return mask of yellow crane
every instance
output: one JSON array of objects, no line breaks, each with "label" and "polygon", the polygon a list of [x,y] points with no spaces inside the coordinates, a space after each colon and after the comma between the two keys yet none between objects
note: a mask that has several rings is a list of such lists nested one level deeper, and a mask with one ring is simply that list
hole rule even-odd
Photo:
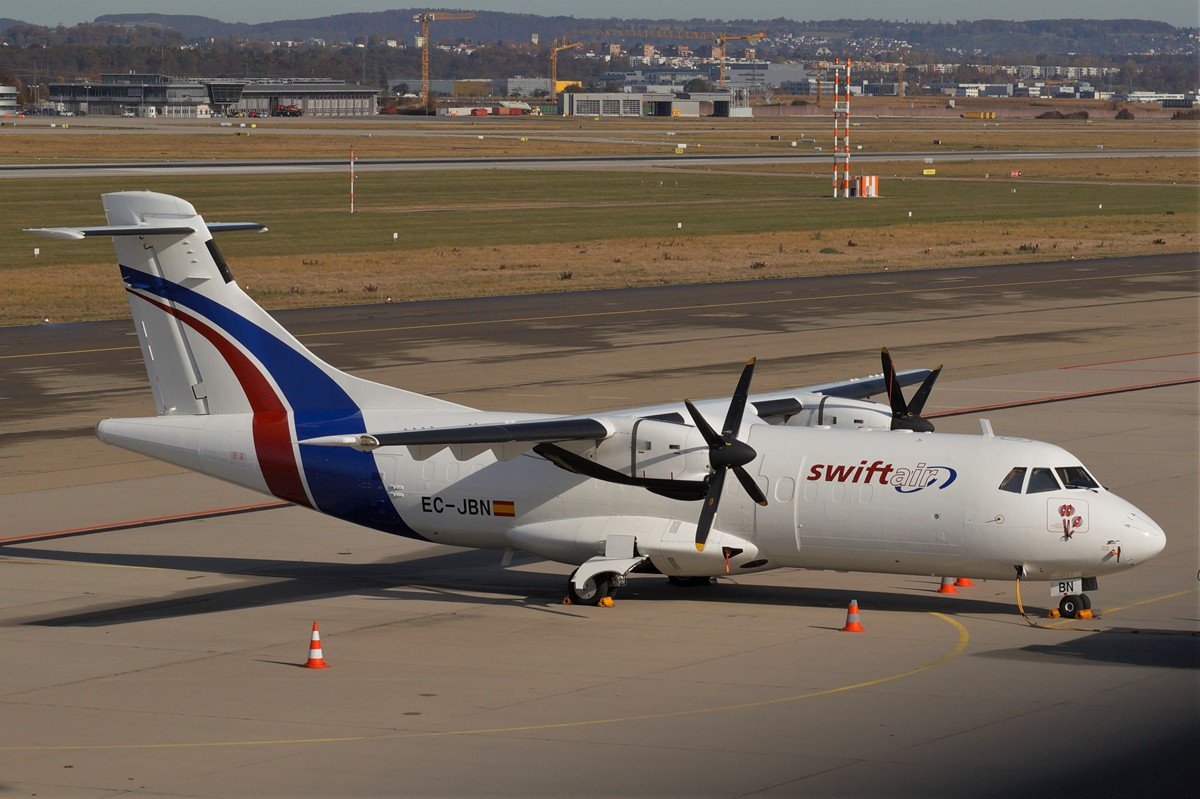
[{"label": "yellow crane", "polygon": [[726,42],[731,41],[741,41],[754,42],[765,38],[765,32],[756,33],[743,35],[722,33],[718,34],[714,37],[714,46],[720,48],[719,72],[719,79],[718,86],[724,88],[726,81]]},{"label": "yellow crane", "polygon": [[577,31],[577,34],[583,36],[597,36],[617,38],[674,39],[709,39],[713,41],[714,51],[719,50],[719,86],[724,87],[726,68],[726,41],[741,41],[754,42],[767,37],[764,32],[748,34],[738,34],[715,32],[680,31],[647,29],[621,30],[602,29]]},{"label": "yellow crane", "polygon": [[437,21],[473,19],[476,15],[471,12],[423,12],[413,16],[413,21],[420,24],[421,34],[422,68],[420,101],[427,114],[435,114],[436,106],[430,84],[430,23]]},{"label": "yellow crane", "polygon": [[561,52],[581,47],[583,42],[578,42],[570,43],[565,36],[562,41],[556,40],[552,43],[550,56],[551,72],[551,86],[549,98],[550,102],[556,102],[557,86],[557,72],[558,54]]}]

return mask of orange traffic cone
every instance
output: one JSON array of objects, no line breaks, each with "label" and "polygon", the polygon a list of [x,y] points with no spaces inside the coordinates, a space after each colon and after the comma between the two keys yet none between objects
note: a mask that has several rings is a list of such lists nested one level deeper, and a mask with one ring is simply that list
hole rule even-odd
[{"label": "orange traffic cone", "polygon": [[957,589],[955,587],[955,578],[943,577],[940,586],[937,590],[938,593],[947,594],[952,594],[957,593]]},{"label": "orange traffic cone", "polygon": [[845,626],[840,630],[843,632],[865,632],[865,628],[861,625],[857,599],[852,599],[849,604]]},{"label": "orange traffic cone", "polygon": [[958,577],[954,583],[955,586],[961,588],[970,587],[974,587],[974,584],[970,578],[966,577]]},{"label": "orange traffic cone", "polygon": [[304,665],[305,668],[316,669],[324,669],[329,667],[323,657],[323,651],[321,646],[319,629],[317,621],[313,621],[308,660]]}]

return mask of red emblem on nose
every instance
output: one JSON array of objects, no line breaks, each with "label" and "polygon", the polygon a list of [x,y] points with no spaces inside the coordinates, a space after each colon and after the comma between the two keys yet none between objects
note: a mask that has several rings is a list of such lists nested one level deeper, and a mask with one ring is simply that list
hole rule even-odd
[{"label": "red emblem on nose", "polygon": [[1081,516],[1075,516],[1072,521],[1073,527],[1078,528],[1082,526],[1083,520]]},{"label": "red emblem on nose", "polygon": [[1060,516],[1064,517],[1068,517],[1074,514],[1075,510],[1073,506],[1068,504],[1060,506],[1059,510]]}]

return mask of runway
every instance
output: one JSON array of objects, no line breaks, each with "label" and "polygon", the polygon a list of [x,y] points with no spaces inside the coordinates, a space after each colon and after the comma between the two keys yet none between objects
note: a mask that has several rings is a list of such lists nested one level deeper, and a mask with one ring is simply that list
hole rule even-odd
[{"label": "runway", "polygon": [[[511,157],[380,158],[356,160],[356,171],[371,172],[491,169],[527,170],[584,169],[631,169],[705,165],[718,166],[753,164],[827,164],[832,154],[825,152],[798,152],[785,154],[655,155]],[[90,177],[180,174],[279,174],[347,172],[347,159],[247,160],[179,161],[143,161],[124,163],[12,164],[0,165],[0,178],[31,177]],[[855,162],[924,161],[931,158],[939,162],[956,162],[980,160],[1019,160],[1173,157],[1194,157],[1200,154],[1196,149],[1159,149],[1155,150],[979,151],[962,152],[936,151],[874,153],[855,153]],[[488,138],[514,138],[511,134]]]},{"label": "runway", "polygon": [[[483,408],[571,412],[727,394],[745,357],[758,355],[757,391],[878,372],[878,347],[888,345],[901,368],[947,364],[928,407],[934,413],[1109,390],[1125,393],[986,411],[997,433],[1052,441],[1076,453],[1105,484],[1149,513],[1168,533],[1167,551],[1149,564],[1104,580],[1092,599],[1105,613],[1080,629],[1032,630],[1014,613],[1012,585],[988,581],[949,597],[935,593],[936,578],[782,570],[692,590],[670,588],[661,577],[635,577],[611,610],[558,605],[568,567],[522,559],[502,569],[498,554],[455,550],[350,527],[292,506],[225,512],[270,499],[102,445],[90,433],[98,418],[153,413],[129,321],[2,329],[0,347],[0,538],[71,531],[75,534],[0,547],[0,787],[17,794],[62,795],[555,795],[1004,796],[1051,787],[1091,797],[1183,790],[1200,778],[1194,739],[1200,728],[1198,389],[1200,373],[1200,256],[1183,255],[287,311],[278,318],[323,358],[358,375]],[[319,618],[329,671],[302,671],[311,619]],[[850,598],[859,599],[867,634],[838,633]],[[938,419],[939,432],[977,432],[976,413]],[[1026,605],[1050,606],[1044,585],[1028,584]]]}]

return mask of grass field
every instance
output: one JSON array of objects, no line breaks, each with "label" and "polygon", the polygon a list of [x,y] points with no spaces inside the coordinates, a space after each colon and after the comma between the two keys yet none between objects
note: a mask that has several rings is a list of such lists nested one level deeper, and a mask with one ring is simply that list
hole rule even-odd
[{"label": "grass field", "polygon": [[[267,307],[314,305],[540,291],[969,264],[1200,250],[1200,198],[1194,178],[1177,186],[1113,184],[1103,181],[1030,183],[906,180],[887,181],[881,199],[834,201],[828,197],[829,178],[781,174],[725,174],[673,169],[665,172],[419,172],[362,174],[357,187],[358,214],[348,215],[343,175],[256,175],[251,178],[178,176],[137,178],[137,187],[183,195],[211,220],[260,220],[272,229],[268,234],[226,234],[219,241],[240,282]],[[129,178],[6,179],[0,199],[0,230],[9,231],[9,246],[0,251],[0,313],[7,324],[113,317],[126,312],[108,241],[61,242],[12,233],[21,227],[103,223],[98,194],[131,187]]]}]

